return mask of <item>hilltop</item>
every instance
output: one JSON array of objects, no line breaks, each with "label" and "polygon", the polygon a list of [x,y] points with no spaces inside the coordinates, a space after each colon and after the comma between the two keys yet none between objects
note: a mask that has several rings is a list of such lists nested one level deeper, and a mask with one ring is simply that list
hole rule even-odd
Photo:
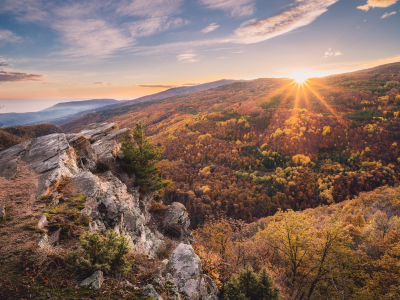
[{"label": "hilltop", "polygon": [[60,118],[66,121],[64,118],[68,116],[73,115],[79,112],[85,111],[90,109],[94,109],[113,104],[121,102],[113,99],[92,99],[94,100],[75,101],[59,103],[53,106],[37,112],[17,113],[0,113],[0,123],[4,126],[27,125],[37,124],[42,123],[48,123],[53,124],[52,119],[56,118]]},{"label": "hilltop", "polygon": [[311,79],[304,85],[298,85],[289,79],[261,79],[224,85],[210,90],[125,106],[88,115],[66,123],[60,126],[64,131],[75,132],[94,122],[112,121],[123,127],[132,127],[136,122],[141,121],[152,140],[166,148],[161,163],[162,177],[173,180],[166,194],[167,200],[183,202],[193,217],[193,225],[202,223],[207,215],[223,213],[230,217],[251,222],[265,216],[274,214],[278,209],[305,209],[350,199],[364,191],[370,191],[387,184],[393,186],[399,184],[399,156],[398,141],[400,134],[400,94],[400,70],[399,63],[358,72]]},{"label": "hilltop", "polygon": [[47,122],[57,125],[82,117],[86,115],[102,111],[109,110],[138,103],[149,101],[162,99],[179,95],[188,94],[202,91],[218,87],[223,85],[230,84],[237,81],[233,80],[221,80],[197,85],[189,86],[177,87],[171,88],[161,92],[145,96],[132,100],[121,101],[121,102],[94,109],[86,110],[66,117],[47,120]]}]

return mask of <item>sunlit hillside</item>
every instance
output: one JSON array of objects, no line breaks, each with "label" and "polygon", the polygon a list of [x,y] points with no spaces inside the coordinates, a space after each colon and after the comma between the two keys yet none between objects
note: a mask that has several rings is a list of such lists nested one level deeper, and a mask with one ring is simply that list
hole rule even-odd
[{"label": "sunlit hillside", "polygon": [[400,110],[399,77],[400,65],[396,64],[358,72],[308,80],[303,85],[288,79],[263,79],[227,85],[207,91],[134,105],[89,115],[62,125],[64,131],[77,131],[91,122],[113,121],[124,127],[131,127],[140,120],[145,126],[145,130],[155,144],[160,143],[165,149],[163,159],[160,163],[163,178],[173,179],[165,195],[170,200],[184,203],[194,218],[193,226],[203,221],[205,215],[221,213],[250,222],[275,213],[279,209],[303,209],[350,199],[362,191],[370,191],[380,186],[398,184],[399,157],[397,141],[400,135],[400,123],[398,118]]}]

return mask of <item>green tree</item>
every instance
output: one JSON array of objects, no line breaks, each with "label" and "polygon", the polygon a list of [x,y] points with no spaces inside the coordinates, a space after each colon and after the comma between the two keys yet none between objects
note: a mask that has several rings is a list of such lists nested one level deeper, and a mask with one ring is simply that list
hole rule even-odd
[{"label": "green tree", "polygon": [[226,283],[225,288],[225,300],[279,300],[283,299],[280,289],[276,286],[270,274],[266,269],[262,269],[258,275],[249,267],[248,267],[239,271],[239,275],[235,275]]},{"label": "green tree", "polygon": [[168,182],[161,179],[159,175],[159,169],[156,165],[157,159],[161,157],[162,149],[160,148],[154,148],[150,143],[146,135],[143,131],[143,125],[138,121],[132,135],[134,142],[133,144],[126,141],[123,142],[121,150],[123,151],[124,157],[121,166],[129,175],[135,175],[135,179],[134,184],[138,187],[141,193],[152,192],[156,192],[167,186]]},{"label": "green tree", "polygon": [[98,233],[94,232],[85,232],[80,238],[79,244],[85,252],[76,251],[71,253],[72,258],[77,268],[88,273],[92,273],[95,271],[100,270],[106,273],[113,271],[120,274],[125,275],[130,269],[133,263],[133,260],[127,258],[126,254],[128,254],[131,249],[127,239],[122,235],[120,235],[112,230],[108,232],[106,237],[105,237]]}]

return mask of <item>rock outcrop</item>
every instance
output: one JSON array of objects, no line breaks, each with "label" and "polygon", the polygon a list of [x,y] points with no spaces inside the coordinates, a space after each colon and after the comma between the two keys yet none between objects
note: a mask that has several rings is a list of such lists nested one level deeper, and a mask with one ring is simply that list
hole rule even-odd
[{"label": "rock outcrop", "polygon": [[[90,221],[89,230],[105,233],[112,229],[127,238],[134,252],[154,257],[159,249],[165,246],[164,237],[156,228],[149,211],[153,198],[151,194],[140,196],[137,190],[126,185],[130,180],[129,176],[118,169],[118,159],[122,140],[130,138],[130,129],[117,129],[114,123],[104,123],[100,124],[92,124],[79,133],[69,134],[58,133],[29,140],[0,152],[0,176],[11,180],[17,176],[22,164],[35,172],[40,177],[36,195],[38,199],[44,196],[52,201],[47,206],[57,206],[62,195],[57,194],[57,186],[66,179],[73,190],[85,197],[84,207],[80,215]],[[174,299],[181,300],[181,294],[195,300],[208,300],[215,299],[217,289],[211,279],[203,274],[199,257],[195,254],[191,245],[194,240],[189,228],[190,222],[188,214],[184,206],[179,203],[174,203],[168,207],[161,225],[163,232],[170,230],[177,233],[173,238],[181,242],[170,258],[163,263],[172,275],[164,279],[160,271],[152,286],[147,286],[144,292],[154,299],[162,299],[157,289],[170,289]],[[37,247],[42,248],[50,247],[59,241],[61,228],[47,236],[49,224],[46,215],[42,215],[35,226],[43,232],[37,240]],[[96,289],[100,288],[103,281],[103,275],[99,270],[81,283],[82,287]],[[0,217],[5,215],[3,204],[0,208]],[[122,174],[119,179],[115,174]]]},{"label": "rock outcrop", "polygon": [[201,261],[194,251],[191,245],[181,243],[173,252],[170,258],[166,269],[172,274],[173,280],[179,291],[185,295],[190,299],[197,300],[216,300],[217,291],[218,291],[216,286],[212,279],[202,273],[202,268]]},{"label": "rock outcrop", "polygon": [[164,218],[163,225],[166,231],[170,231],[174,234],[178,235],[181,240],[186,243],[190,243],[194,242],[193,236],[189,229],[190,223],[189,216],[184,205],[178,202],[174,202],[169,206],[167,210]]}]

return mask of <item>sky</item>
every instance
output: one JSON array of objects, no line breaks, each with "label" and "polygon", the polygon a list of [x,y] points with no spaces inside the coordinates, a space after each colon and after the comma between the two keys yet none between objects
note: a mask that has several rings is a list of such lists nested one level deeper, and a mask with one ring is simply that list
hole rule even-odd
[{"label": "sky", "polygon": [[287,77],[300,70],[307,70],[311,75],[318,76],[357,70],[387,63],[400,61],[400,0],[52,0],[0,0],[0,62],[7,64],[0,75],[0,107],[4,106],[1,112],[39,110],[61,101],[107,98],[120,99],[132,99],[176,86],[198,84],[223,79],[250,79],[272,77]]}]

